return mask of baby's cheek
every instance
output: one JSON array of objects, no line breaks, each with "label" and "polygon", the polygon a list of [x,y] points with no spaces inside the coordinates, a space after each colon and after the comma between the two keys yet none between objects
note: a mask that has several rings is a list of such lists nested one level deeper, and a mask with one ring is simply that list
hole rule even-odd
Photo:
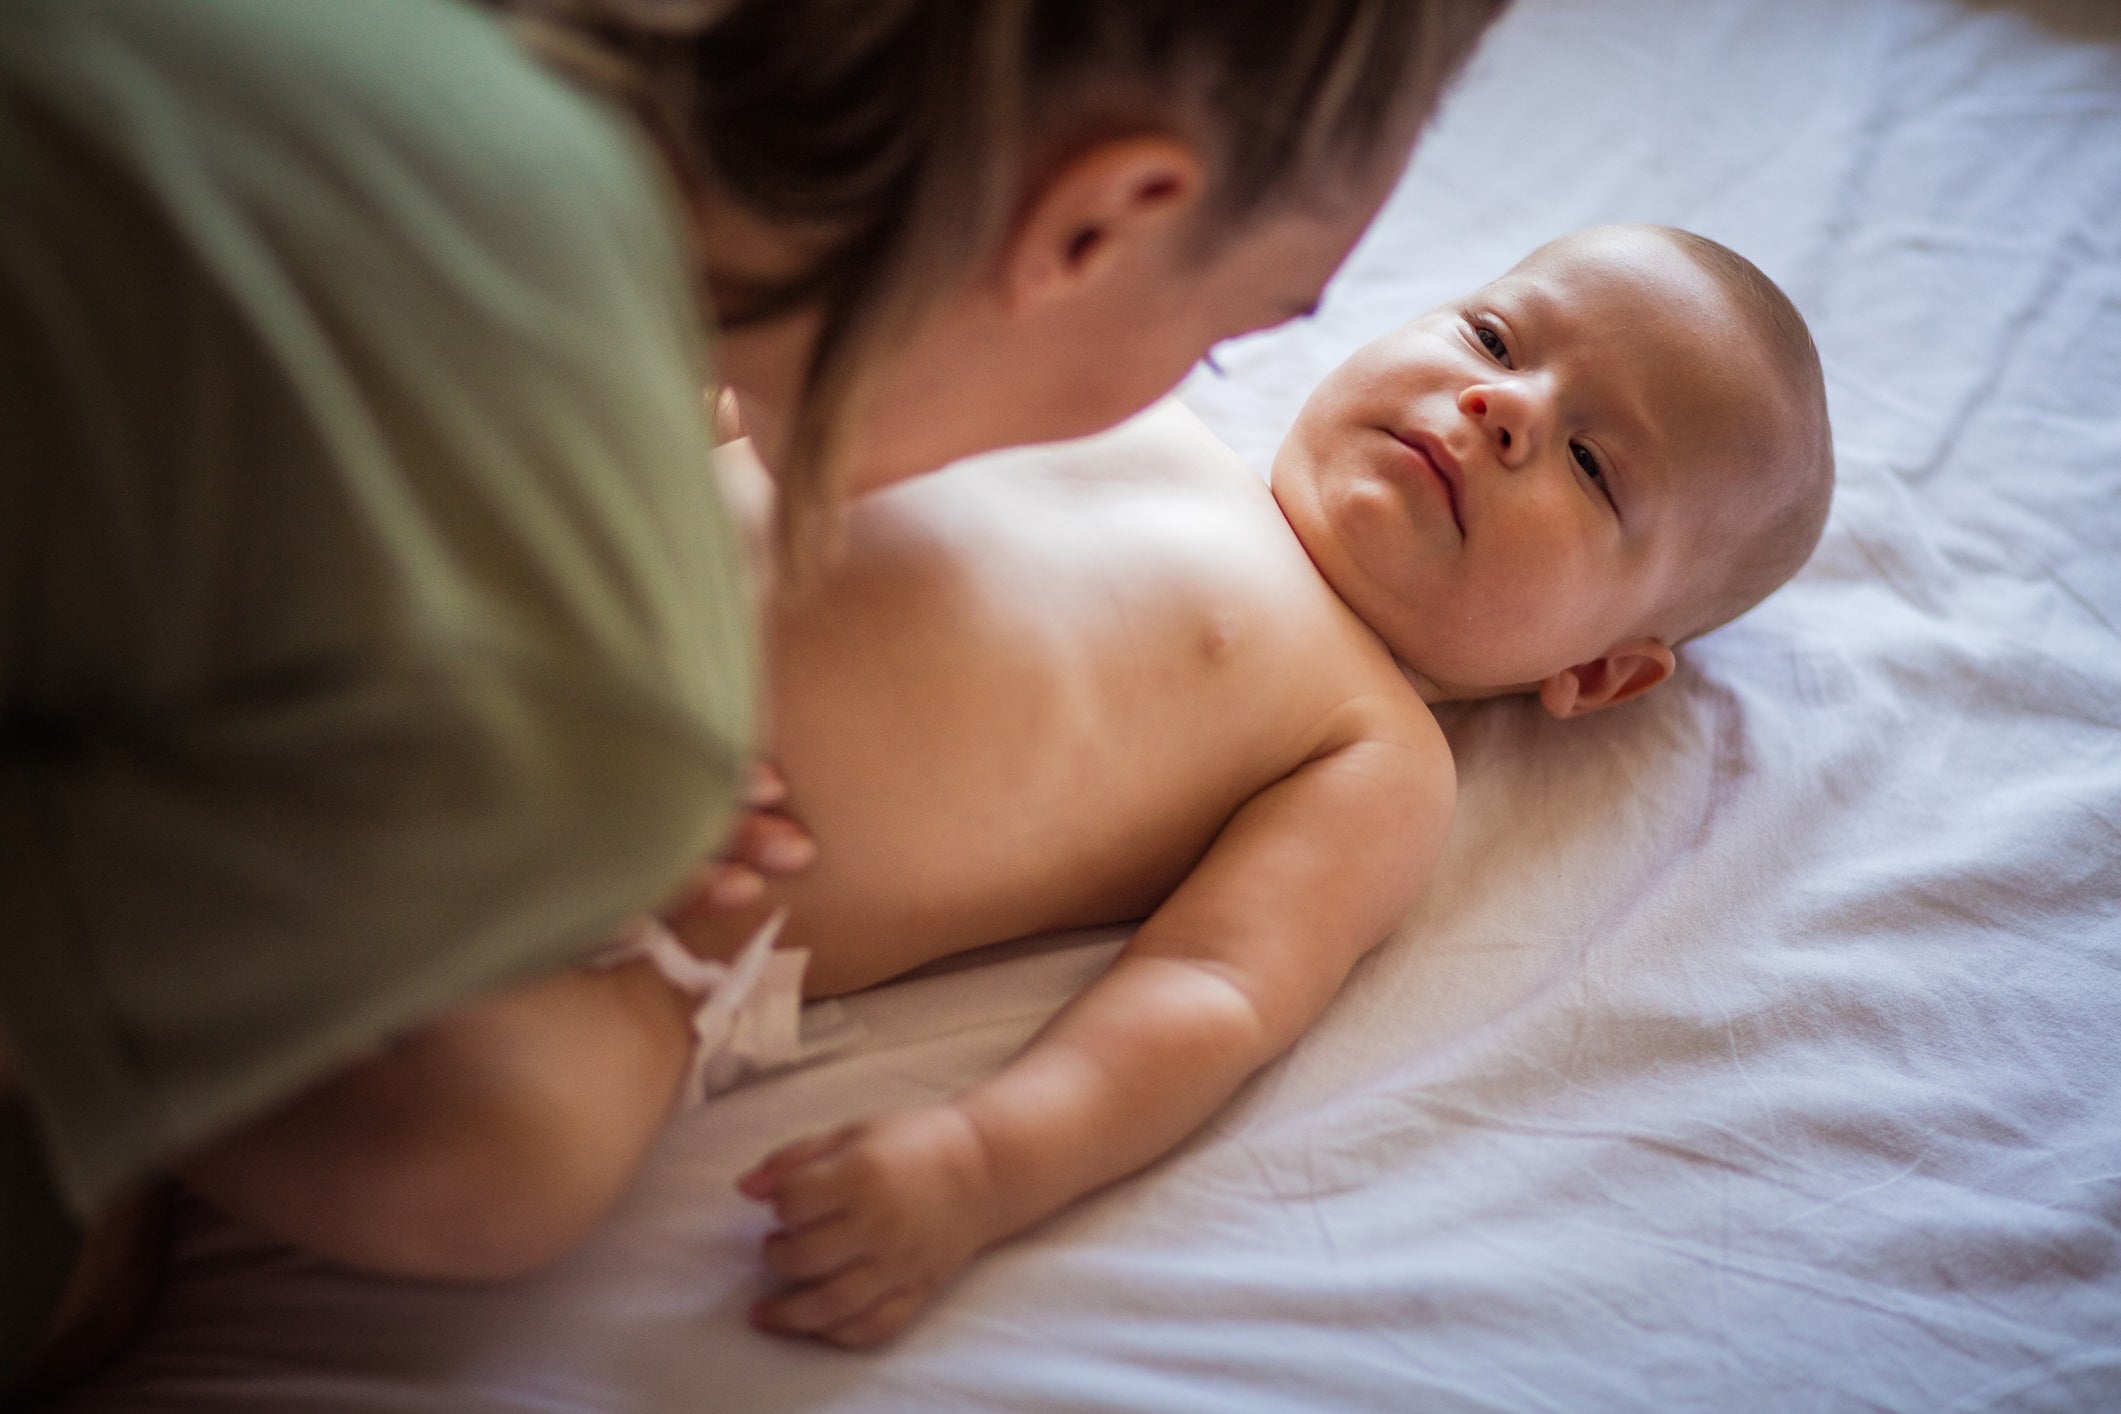
[{"label": "baby's cheek", "polygon": [[1568,664],[1551,661],[1561,654],[1577,617],[1570,595],[1551,573],[1552,565],[1531,562],[1482,577],[1480,582],[1469,586],[1454,611],[1440,616],[1449,626],[1447,647],[1461,681],[1491,686],[1534,680]]}]

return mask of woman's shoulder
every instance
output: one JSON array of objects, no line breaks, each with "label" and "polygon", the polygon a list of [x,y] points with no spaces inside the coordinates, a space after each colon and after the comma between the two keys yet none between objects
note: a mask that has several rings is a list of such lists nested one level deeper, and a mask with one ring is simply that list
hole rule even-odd
[{"label": "woman's shoulder", "polygon": [[[11,0],[10,24],[0,28],[0,83],[20,121],[16,146],[60,146],[88,165],[67,175],[135,188],[158,215],[158,234],[243,283],[262,262],[312,296],[358,280],[370,303],[418,295],[422,278],[551,305],[608,303],[647,277],[663,292],[686,283],[673,205],[648,143],[619,111],[544,70],[491,14],[460,0],[365,0],[358,4],[242,0]],[[10,187],[35,175],[29,168],[0,174]]]}]

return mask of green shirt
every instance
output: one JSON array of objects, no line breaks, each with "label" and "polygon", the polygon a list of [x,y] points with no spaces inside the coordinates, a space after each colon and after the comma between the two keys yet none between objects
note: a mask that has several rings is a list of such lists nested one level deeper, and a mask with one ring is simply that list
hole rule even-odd
[{"label": "green shirt", "polygon": [[753,651],[736,543],[709,481],[703,353],[675,209],[648,147],[625,118],[539,70],[486,13],[446,0],[7,0],[0,22],[0,1013],[60,1193],[80,1213],[172,1154],[451,1003],[565,961],[663,892],[721,839],[752,728]]}]

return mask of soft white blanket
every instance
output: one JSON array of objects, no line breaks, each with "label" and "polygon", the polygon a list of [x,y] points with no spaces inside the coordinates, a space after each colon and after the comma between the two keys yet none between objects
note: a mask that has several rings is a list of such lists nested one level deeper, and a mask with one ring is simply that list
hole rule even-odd
[{"label": "soft white blanket", "polygon": [[1677,681],[1639,705],[1564,727],[1516,704],[1457,717],[1464,801],[1438,885],[1305,1040],[1178,1155],[987,1259],[895,1348],[863,1357],[768,1340],[744,1326],[764,1219],[731,1190],[731,1178],[771,1145],[826,1121],[949,1092],[993,1068],[1109,956],[1112,938],[1035,949],[854,999],[868,1039],[850,1056],[740,1091],[680,1124],[609,1231],[546,1278],[484,1293],[352,1280],[189,1212],[170,1293],[143,1348],[75,1407],[84,1410],[1498,1410],[1693,1409],[2089,1410],[2121,1408],[2121,93],[2121,12],[2107,0],[1519,0],[1315,322],[1234,346],[1185,393],[1212,425],[1262,465],[1316,377],[1362,340],[1495,273],[1545,237],[1594,220],[1673,221],[1732,243],[1782,281],[1811,318],[1825,354],[1843,476],[1832,524],[1814,564],[1768,606],[1692,650]]}]

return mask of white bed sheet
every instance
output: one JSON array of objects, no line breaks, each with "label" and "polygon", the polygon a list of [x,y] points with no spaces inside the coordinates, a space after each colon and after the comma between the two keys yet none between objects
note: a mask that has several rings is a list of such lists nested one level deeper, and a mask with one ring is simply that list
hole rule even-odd
[{"label": "white bed sheet", "polygon": [[1539,240],[1589,221],[1646,218],[1694,227],[1752,254],[1806,309],[1824,350],[1842,468],[1838,505],[1815,563],[1767,607],[1695,648],[1678,680],[1640,705],[1565,727],[1511,704],[1456,719],[1464,799],[1437,887],[1303,1041],[1178,1155],[989,1257],[897,1346],[864,1356],[769,1340],[744,1326],[763,1221],[730,1180],[769,1145],[836,1118],[947,1093],[993,1068],[1106,960],[1116,935],[1034,950],[855,998],[869,1038],[853,1055],[737,1092],[675,1128],[624,1210],[584,1251],[540,1279],[484,1293],[361,1281],[269,1247],[192,1209],[185,1213],[171,1288],[142,1347],[72,1407],[82,1410],[1447,1410],[1738,1409],[2069,1410],[2121,1408],[2121,275],[2121,10],[2101,0],[1519,0],[1315,322],[1233,346],[1185,395],[1234,445],[1263,462],[1315,378],[1362,340],[1495,273]]}]

